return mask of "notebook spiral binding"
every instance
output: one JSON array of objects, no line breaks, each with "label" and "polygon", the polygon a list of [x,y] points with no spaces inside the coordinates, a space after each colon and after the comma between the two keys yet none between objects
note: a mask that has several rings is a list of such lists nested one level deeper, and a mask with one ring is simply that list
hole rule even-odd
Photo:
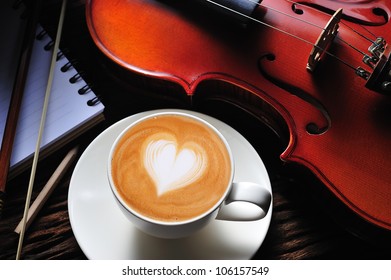
[{"label": "notebook spiral binding", "polygon": [[[72,59],[68,61],[68,62],[61,66],[61,71],[65,73],[66,72],[71,68],[75,69],[75,67],[74,66],[78,64],[78,60]],[[69,79],[69,82],[73,84],[82,79],[84,78],[82,76],[84,72],[82,70],[78,70],[78,72]],[[87,83],[77,91],[81,95],[85,94],[91,91],[91,84]],[[87,105],[89,106],[93,106],[101,102],[101,99],[99,95],[96,95],[95,97],[87,101]],[[57,61],[59,61],[63,58],[66,57],[67,49],[63,49],[58,52],[57,57]],[[46,36],[48,36],[47,31],[43,30],[37,34],[36,37],[37,40],[41,40]],[[48,51],[52,49],[54,42],[52,39],[49,43],[44,46],[44,50]]]}]

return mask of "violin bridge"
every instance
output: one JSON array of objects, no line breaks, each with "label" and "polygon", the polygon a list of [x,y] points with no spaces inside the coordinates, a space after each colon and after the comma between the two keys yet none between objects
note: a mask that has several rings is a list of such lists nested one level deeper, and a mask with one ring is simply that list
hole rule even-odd
[{"label": "violin bridge", "polygon": [[309,56],[306,69],[313,72],[317,65],[329,48],[335,37],[338,32],[339,24],[341,19],[343,9],[339,8],[330,19],[318,38]]}]

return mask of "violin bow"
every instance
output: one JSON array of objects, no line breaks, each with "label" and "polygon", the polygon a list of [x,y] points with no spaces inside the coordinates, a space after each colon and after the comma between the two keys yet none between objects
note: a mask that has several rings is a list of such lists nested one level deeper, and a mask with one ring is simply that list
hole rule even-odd
[{"label": "violin bow", "polygon": [[44,128],[48,106],[52,85],[54,75],[54,71],[57,58],[57,54],[59,50],[59,45],[61,37],[67,2],[67,0],[62,0],[62,4],[59,18],[57,30],[51,61],[50,68],[47,85],[46,89],[44,102],[38,136],[34,154],[30,177],[27,193],[25,206],[22,221],[22,225],[20,233],[16,257],[17,260],[20,259],[21,253],[28,215],[32,192],[35,176],[39,155],[41,143],[42,136]]},{"label": "violin bow", "polygon": [[3,211],[7,180],[10,164],[10,162],[17,124],[25,86],[32,50],[35,38],[35,34],[42,5],[42,0],[36,0],[27,21],[23,37],[22,47],[19,58],[17,71],[12,93],[11,99],[7,116],[6,124],[1,147],[0,156],[0,218]]}]

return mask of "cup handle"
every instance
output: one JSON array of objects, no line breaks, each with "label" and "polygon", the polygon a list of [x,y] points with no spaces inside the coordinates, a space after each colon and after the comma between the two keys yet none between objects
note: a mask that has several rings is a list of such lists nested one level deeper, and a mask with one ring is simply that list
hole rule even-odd
[{"label": "cup handle", "polygon": [[[272,197],[270,191],[263,186],[255,183],[247,182],[234,182],[231,191],[226,199],[221,206],[217,215],[216,219],[220,220],[239,221],[253,221],[261,219],[266,216],[269,209]],[[233,207],[235,203],[231,202],[241,202],[242,205],[238,207]]]}]

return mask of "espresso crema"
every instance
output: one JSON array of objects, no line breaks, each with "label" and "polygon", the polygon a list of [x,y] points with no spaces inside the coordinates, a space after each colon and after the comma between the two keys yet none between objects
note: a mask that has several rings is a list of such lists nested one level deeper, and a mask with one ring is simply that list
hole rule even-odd
[{"label": "espresso crema", "polygon": [[189,117],[180,115],[159,115],[138,123],[129,129],[118,142],[112,157],[111,169],[113,182],[123,200],[135,211],[147,217],[160,221],[171,222],[188,220],[207,212],[222,198],[230,182],[231,172],[231,163],[229,154],[223,141],[211,128]]}]

